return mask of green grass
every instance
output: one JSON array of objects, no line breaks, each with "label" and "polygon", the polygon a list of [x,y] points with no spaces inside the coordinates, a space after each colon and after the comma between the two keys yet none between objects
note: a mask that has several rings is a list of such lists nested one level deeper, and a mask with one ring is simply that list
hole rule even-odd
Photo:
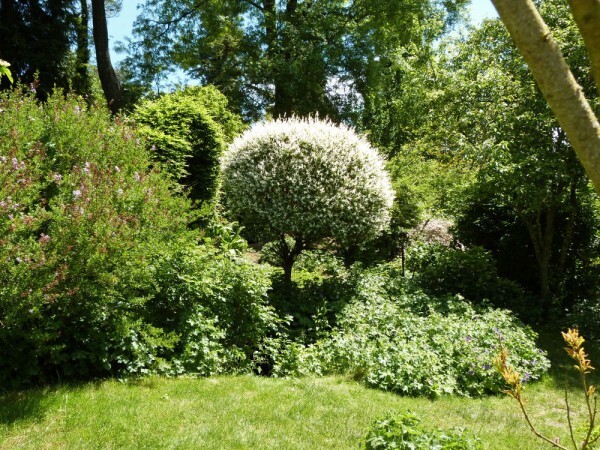
[{"label": "green grass", "polygon": [[[0,397],[0,449],[33,448],[202,448],[319,449],[358,448],[371,422],[389,411],[403,412],[409,409],[417,413],[427,427],[466,427],[481,438],[486,448],[523,450],[545,448],[529,431],[514,401],[502,395],[478,399],[451,397],[432,400],[421,398],[408,398],[366,388],[344,377],[290,380],[243,376],[224,376],[210,379],[170,379],[155,377],[123,383],[115,380],[72,386],[58,386],[10,393]],[[562,372],[555,369],[541,382],[527,386],[526,395],[533,420],[549,437],[559,436],[562,442],[567,442]],[[580,418],[583,405],[578,392],[574,390],[570,396]],[[568,359],[561,356],[562,365],[568,365]],[[560,349],[559,342],[552,342],[554,348]],[[571,385],[577,378],[569,377]]]}]

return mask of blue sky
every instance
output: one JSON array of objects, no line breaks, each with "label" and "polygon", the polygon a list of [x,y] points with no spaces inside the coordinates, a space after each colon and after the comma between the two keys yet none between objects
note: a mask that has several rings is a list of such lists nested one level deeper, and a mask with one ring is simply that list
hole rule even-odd
[{"label": "blue sky", "polygon": [[[114,45],[117,41],[122,40],[131,34],[132,25],[138,13],[137,9],[138,5],[141,5],[145,2],[136,0],[123,0],[122,10],[118,16],[108,20],[109,37],[111,48],[111,58],[114,64],[124,57],[118,54],[114,50]],[[490,0],[472,0],[470,9],[472,21],[478,23],[485,18],[492,17],[497,17],[496,12]]]}]

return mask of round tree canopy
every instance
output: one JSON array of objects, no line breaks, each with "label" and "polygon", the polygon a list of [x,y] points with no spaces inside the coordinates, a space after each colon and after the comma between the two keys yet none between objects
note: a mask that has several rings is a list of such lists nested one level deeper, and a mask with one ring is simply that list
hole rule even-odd
[{"label": "round tree canopy", "polygon": [[292,118],[258,124],[234,141],[222,158],[222,192],[224,204],[255,238],[269,240],[288,235],[308,243],[331,237],[342,245],[354,244],[373,238],[387,227],[394,195],[388,174],[385,170],[385,161],[364,137],[359,136],[350,128],[314,118],[305,119]]}]

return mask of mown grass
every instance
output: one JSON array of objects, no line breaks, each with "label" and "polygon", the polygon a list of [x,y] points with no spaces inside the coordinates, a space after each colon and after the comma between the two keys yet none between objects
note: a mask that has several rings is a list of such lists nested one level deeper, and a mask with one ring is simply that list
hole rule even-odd
[{"label": "mown grass", "polygon": [[[372,421],[390,411],[402,412],[409,409],[417,413],[427,427],[466,427],[481,438],[487,449],[533,449],[546,448],[529,431],[515,403],[503,395],[478,399],[450,397],[433,400],[422,398],[408,398],[366,388],[344,377],[288,380],[248,376],[225,376],[208,379],[170,379],[155,377],[125,382],[114,380],[86,384],[33,389],[0,396],[0,449],[74,448],[204,448],[317,449],[358,448]],[[527,386],[526,394],[533,421],[549,436],[567,440],[561,372],[554,371],[541,382]],[[580,418],[583,406],[578,391],[573,389],[571,395],[575,411]],[[577,381],[571,376],[570,385]]]}]

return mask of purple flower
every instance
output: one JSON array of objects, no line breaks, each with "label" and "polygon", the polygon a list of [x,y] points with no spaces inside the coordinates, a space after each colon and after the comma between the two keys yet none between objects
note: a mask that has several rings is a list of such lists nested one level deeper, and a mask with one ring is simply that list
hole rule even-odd
[{"label": "purple flower", "polygon": [[134,175],[135,181],[138,182],[140,181],[140,176],[138,172],[135,172]]},{"label": "purple flower", "polygon": [[73,194],[73,198],[76,199],[80,198],[82,194],[81,195],[81,190],[77,189],[79,190],[75,190],[71,193]]},{"label": "purple flower", "polygon": [[62,180],[62,175],[57,173],[53,175],[53,180],[56,182],[58,182]]},{"label": "purple flower", "polygon": [[471,342],[473,338],[472,337],[471,335],[467,335],[465,339],[467,342]]}]

